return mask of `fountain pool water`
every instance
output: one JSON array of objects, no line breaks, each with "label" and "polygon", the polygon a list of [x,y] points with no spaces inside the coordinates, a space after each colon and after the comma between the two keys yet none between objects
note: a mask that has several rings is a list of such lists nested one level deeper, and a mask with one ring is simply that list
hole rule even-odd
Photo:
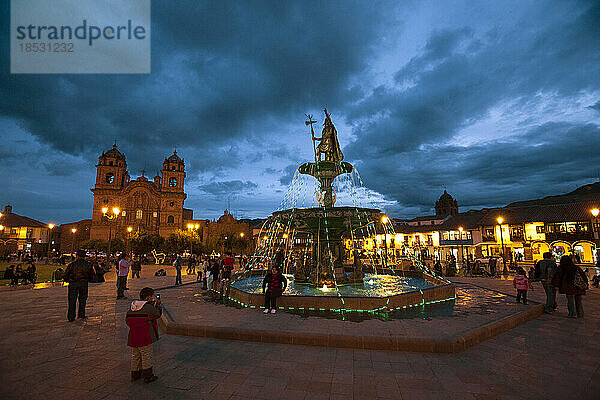
[{"label": "fountain pool water", "polygon": [[[285,275],[288,280],[288,285],[283,295],[286,296],[331,296],[336,297],[340,295],[344,297],[384,297],[413,292],[433,287],[434,285],[423,278],[415,277],[408,277],[389,275],[384,275],[366,274],[364,283],[340,285],[336,288],[321,287],[317,287],[313,285],[302,283],[295,284],[293,275]],[[247,278],[243,278],[232,283],[232,287],[248,293],[257,294],[262,294],[262,276],[252,276]]]}]

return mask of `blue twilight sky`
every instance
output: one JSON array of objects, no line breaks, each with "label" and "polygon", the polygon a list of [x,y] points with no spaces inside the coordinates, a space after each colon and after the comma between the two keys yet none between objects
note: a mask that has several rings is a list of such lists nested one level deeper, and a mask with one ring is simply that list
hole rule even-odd
[{"label": "blue twilight sky", "polygon": [[367,189],[368,199],[397,218],[429,213],[444,187],[457,198],[462,210],[501,205],[514,201],[562,193],[600,178],[600,3],[592,1],[223,1],[152,1],[152,73],[148,75],[9,75],[9,8],[6,0],[0,9],[0,205],[12,204],[15,212],[45,221],[64,222],[90,217],[97,156],[117,139],[120,150],[126,154],[131,176],[136,178],[143,168],[152,177],[175,147],[187,163],[186,207],[195,209],[195,217],[217,217],[229,202],[237,217],[264,217],[280,205],[297,164],[313,158],[304,113],[313,114],[322,123],[324,106],[331,112],[346,159],[356,165]]}]

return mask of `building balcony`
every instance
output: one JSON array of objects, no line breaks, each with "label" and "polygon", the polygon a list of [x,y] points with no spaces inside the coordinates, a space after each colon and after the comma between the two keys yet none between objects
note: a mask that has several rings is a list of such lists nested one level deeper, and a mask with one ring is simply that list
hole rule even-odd
[{"label": "building balcony", "polygon": [[443,246],[458,246],[462,245],[466,246],[469,245],[473,245],[473,241],[472,239],[454,240],[442,240],[444,239],[440,240],[440,245]]},{"label": "building balcony", "polygon": [[592,232],[574,232],[570,233],[562,232],[555,232],[553,233],[545,233],[547,243],[548,242],[553,242],[559,240],[569,242],[573,242],[581,240],[593,240],[593,236]]}]

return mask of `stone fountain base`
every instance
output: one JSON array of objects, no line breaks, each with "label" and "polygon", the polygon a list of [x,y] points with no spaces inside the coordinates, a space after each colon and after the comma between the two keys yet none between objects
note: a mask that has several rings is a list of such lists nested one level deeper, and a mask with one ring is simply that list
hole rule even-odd
[{"label": "stone fountain base", "polygon": [[[338,311],[342,310],[355,311],[395,310],[426,305],[455,299],[455,287],[452,283],[420,271],[405,271],[405,276],[424,279],[436,286],[384,297],[370,297],[348,296],[344,297],[334,296],[317,296],[283,295],[277,299],[278,306],[284,309],[319,311]],[[235,302],[245,307],[260,308],[264,306],[264,295],[246,292],[232,286],[230,290],[229,297]],[[251,271],[250,275],[262,275],[265,271]]]}]

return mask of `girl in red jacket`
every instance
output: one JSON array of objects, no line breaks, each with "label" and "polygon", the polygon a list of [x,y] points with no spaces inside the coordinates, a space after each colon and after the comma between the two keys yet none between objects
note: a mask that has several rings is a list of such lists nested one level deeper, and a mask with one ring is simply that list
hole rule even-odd
[{"label": "girl in red jacket", "polygon": [[532,289],[533,291],[533,286],[527,277],[525,271],[521,266],[518,271],[513,281],[513,285],[517,290],[517,302],[520,302],[521,296],[523,299],[523,304],[527,304],[527,290]]},{"label": "girl in red jacket", "polygon": [[140,292],[140,300],[133,301],[126,317],[126,322],[129,328],[128,346],[132,347],[131,376],[131,382],[135,381],[143,377],[145,382],[148,383],[156,380],[158,378],[153,374],[152,357],[152,343],[159,339],[157,320],[162,314],[162,309],[159,298],[154,296],[154,289],[145,286]]}]

